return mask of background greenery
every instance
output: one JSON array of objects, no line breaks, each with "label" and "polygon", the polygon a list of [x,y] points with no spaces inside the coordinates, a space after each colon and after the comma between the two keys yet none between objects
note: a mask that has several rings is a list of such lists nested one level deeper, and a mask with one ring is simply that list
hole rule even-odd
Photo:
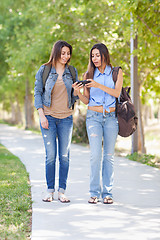
[{"label": "background greenery", "polygon": [[[87,68],[89,53],[91,46],[98,42],[102,42],[106,44],[111,54],[111,61],[113,66],[122,66],[124,74],[124,85],[130,85],[130,57],[131,13],[134,22],[133,27],[133,37],[138,34],[138,49],[134,51],[138,58],[138,72],[139,94],[141,98],[141,104],[138,108],[142,107],[145,125],[151,117],[159,118],[160,114],[160,80],[159,76],[160,70],[160,50],[159,46],[160,36],[160,18],[159,9],[160,5],[158,0],[130,0],[126,1],[114,0],[51,0],[2,0],[0,6],[0,63],[1,67],[0,72],[0,115],[2,119],[6,117],[5,113],[12,123],[24,124],[26,128],[37,126],[38,124],[36,112],[33,105],[33,100],[35,75],[41,64],[48,61],[51,49],[55,41],[62,39],[68,41],[73,47],[73,55],[71,63],[77,68],[80,80]],[[86,135],[83,131],[79,132],[78,125],[85,117],[85,108],[82,104],[78,103],[75,109],[74,136],[83,136],[78,141],[83,142]]]}]

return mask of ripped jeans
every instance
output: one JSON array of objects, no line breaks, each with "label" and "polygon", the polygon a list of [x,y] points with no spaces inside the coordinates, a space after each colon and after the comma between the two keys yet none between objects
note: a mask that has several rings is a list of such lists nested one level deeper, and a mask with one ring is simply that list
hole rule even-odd
[{"label": "ripped jeans", "polygon": [[[114,160],[114,155],[115,145],[118,133],[118,121],[115,116],[115,112],[107,113],[103,117],[103,113],[96,112],[91,110],[87,110],[86,122],[88,138],[89,140],[91,154],[90,152],[90,193],[91,197],[95,197],[95,196],[104,198],[107,196],[112,198],[112,192],[114,172],[113,170]],[[103,160],[102,157],[102,138],[103,140]],[[102,188],[101,185],[101,172],[102,174]]]},{"label": "ripped jeans", "polygon": [[72,134],[73,124],[73,119],[72,115],[66,118],[62,119],[55,118],[49,115],[45,115],[48,120],[49,124],[49,129],[46,129],[42,128],[41,123],[40,125],[43,138],[45,147],[46,155],[46,180],[47,182],[48,192],[54,192],[55,190],[55,177],[56,165],[57,149],[57,145],[56,136],[58,139],[58,144],[59,166],[59,186],[58,191],[64,193],[66,186],[67,179],[69,167],[69,160],[70,146]]}]

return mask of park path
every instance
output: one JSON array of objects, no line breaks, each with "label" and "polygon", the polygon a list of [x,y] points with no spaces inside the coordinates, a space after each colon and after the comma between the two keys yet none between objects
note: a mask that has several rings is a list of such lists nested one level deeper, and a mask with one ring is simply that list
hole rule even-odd
[{"label": "park path", "polygon": [[115,179],[113,193],[115,201],[113,205],[105,205],[100,202],[96,205],[92,205],[87,203],[89,196],[88,192],[89,184],[89,149],[75,144],[71,144],[71,156],[70,169],[68,183],[68,188],[66,194],[71,200],[71,204],[62,204],[57,199],[57,192],[55,195],[55,200],[51,203],[45,203],[41,200],[45,192],[46,187],[45,183],[44,164],[45,154],[42,139],[40,135],[34,134],[30,131],[25,131],[8,125],[0,124],[0,141],[10,151],[21,159],[29,173],[33,203],[32,208],[32,240],[92,240],[96,239],[103,240],[160,240],[160,170],[135,162],[130,161],[124,158],[115,157]]}]

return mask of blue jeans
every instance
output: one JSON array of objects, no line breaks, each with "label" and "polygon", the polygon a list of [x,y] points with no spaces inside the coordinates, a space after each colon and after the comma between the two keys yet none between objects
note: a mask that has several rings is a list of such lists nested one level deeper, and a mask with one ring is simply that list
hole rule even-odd
[{"label": "blue jeans", "polygon": [[48,192],[54,192],[55,190],[55,176],[56,166],[57,148],[57,144],[56,137],[58,137],[58,143],[59,165],[59,186],[58,191],[63,193],[65,192],[68,173],[69,167],[69,161],[70,147],[72,135],[73,123],[73,119],[72,115],[66,118],[62,119],[55,118],[49,115],[45,115],[48,120],[49,124],[49,129],[46,129],[42,128],[41,123],[40,125],[43,138],[45,147],[46,155],[46,180],[47,182]]},{"label": "blue jeans", "polygon": [[[87,131],[90,147],[91,154],[90,159],[90,193],[91,197],[96,197],[94,196],[100,197],[100,194],[104,198],[107,196],[112,198],[112,192],[114,172],[113,170],[114,160],[114,153],[115,145],[118,133],[118,121],[115,116],[115,112],[107,113],[103,117],[103,113],[96,112],[91,110],[87,111],[86,121]],[[102,172],[102,189],[101,186],[100,180],[101,176],[101,170]],[[102,157],[102,137],[103,139],[103,160]]]}]

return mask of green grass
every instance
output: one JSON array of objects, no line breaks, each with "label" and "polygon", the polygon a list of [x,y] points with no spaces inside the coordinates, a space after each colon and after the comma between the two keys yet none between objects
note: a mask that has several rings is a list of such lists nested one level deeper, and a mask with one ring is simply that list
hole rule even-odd
[{"label": "green grass", "polygon": [[31,232],[31,220],[32,214],[31,205],[32,207],[31,194],[29,180],[29,176],[23,164],[19,159],[19,158],[10,153],[5,147],[0,144],[0,240],[14,240],[18,239],[21,240],[25,239],[29,239]]},{"label": "green grass", "polygon": [[160,160],[157,156],[149,154],[139,154],[136,152],[132,154],[128,154],[126,157],[131,160],[134,161],[136,161],[150,166],[160,168],[159,162],[160,164]]},{"label": "green grass", "polygon": [[2,124],[13,125],[11,124],[7,121],[0,119],[0,124]]}]

